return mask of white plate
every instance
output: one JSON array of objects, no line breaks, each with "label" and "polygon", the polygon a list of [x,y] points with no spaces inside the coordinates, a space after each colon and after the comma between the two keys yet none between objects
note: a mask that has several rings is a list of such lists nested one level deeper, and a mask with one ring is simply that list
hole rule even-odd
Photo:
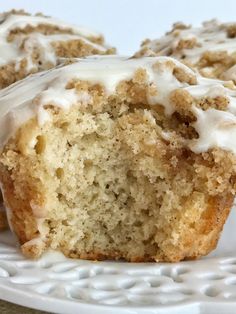
[{"label": "white plate", "polygon": [[194,313],[236,313],[236,211],[234,207],[226,225],[218,247],[211,255],[198,261],[183,262],[173,264],[165,263],[157,264],[153,263],[139,264],[133,264],[118,262],[95,262],[67,259],[58,253],[48,253],[37,261],[28,260],[24,258],[16,247],[16,242],[9,232],[0,233],[0,299],[26,306],[56,313],[104,314],[108,313],[117,314],[159,314],[170,313],[175,314]]}]

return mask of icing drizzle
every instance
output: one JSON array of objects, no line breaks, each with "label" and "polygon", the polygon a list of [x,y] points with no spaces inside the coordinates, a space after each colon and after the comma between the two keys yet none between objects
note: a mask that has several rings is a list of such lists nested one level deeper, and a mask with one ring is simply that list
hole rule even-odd
[{"label": "icing drizzle", "polygon": [[[180,60],[188,61],[195,66],[204,53],[208,51],[211,52],[226,52],[229,54],[236,52],[236,41],[234,36],[229,36],[228,29],[233,26],[236,31],[236,25],[232,23],[224,23],[222,24],[216,20],[211,20],[213,21],[204,22],[201,27],[175,28],[170,32],[158,39],[145,41],[141,46],[141,50],[137,52],[137,55],[141,54],[144,55],[159,55],[172,56]],[[224,76],[225,80],[235,79],[236,75],[236,69],[231,67]],[[192,45],[188,46],[181,45],[181,41],[192,41]]]},{"label": "icing drizzle", "polygon": [[[21,60],[26,57],[27,63],[27,67],[26,71],[29,72],[34,69],[35,66],[32,60],[32,55],[36,47],[40,54],[40,60],[42,63],[51,63],[52,65],[56,65],[57,58],[54,50],[51,44],[54,42],[61,41],[80,40],[96,49],[101,53],[106,52],[108,47],[94,43],[89,38],[101,38],[101,34],[91,31],[87,29],[69,24],[56,19],[42,16],[34,16],[17,13],[8,13],[0,15],[0,66],[3,66],[14,61],[15,63],[15,71],[19,70]],[[31,32],[28,34],[20,33],[15,36],[11,42],[8,37],[11,32],[17,29],[23,29],[28,26],[35,28],[40,25],[44,25],[56,27],[58,28],[58,34],[45,35],[35,31]],[[62,33],[59,31],[65,31]]]},{"label": "icing drizzle", "polygon": [[[225,111],[211,108],[206,110],[197,107],[193,104],[191,109],[197,119],[193,126],[199,134],[199,138],[185,143],[191,150],[197,153],[205,152],[211,148],[219,147],[236,153],[236,92],[223,86],[223,81],[203,78],[178,61],[168,57],[154,57],[132,58],[113,56],[94,56],[82,59],[76,59],[72,64],[58,67],[51,70],[35,74],[6,88],[0,92],[0,126],[1,130],[0,137],[0,146],[3,146],[10,137],[13,136],[17,128],[32,117],[36,116],[40,125],[48,122],[51,118],[43,106],[48,103],[52,104],[66,110],[73,104],[90,101],[89,95],[82,93],[77,93],[72,89],[66,89],[66,85],[70,80],[75,79],[85,80],[94,83],[98,83],[104,86],[107,94],[109,95],[114,93],[120,81],[132,79],[136,71],[141,68],[146,70],[147,76],[147,83],[153,85],[157,91],[156,95],[147,95],[150,105],[159,104],[163,105],[167,115],[171,115],[174,111],[170,98],[171,92],[176,89],[183,89],[192,95],[194,99],[200,99],[204,97],[213,97],[222,96],[227,97],[229,104]],[[180,82],[173,73],[173,68],[167,66],[168,62],[174,63],[177,67],[182,69],[187,74],[196,77],[196,84],[190,85],[185,82]]]}]

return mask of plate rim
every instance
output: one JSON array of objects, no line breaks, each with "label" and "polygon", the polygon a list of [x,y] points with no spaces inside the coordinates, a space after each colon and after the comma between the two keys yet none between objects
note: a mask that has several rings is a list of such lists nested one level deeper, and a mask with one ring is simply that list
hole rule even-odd
[{"label": "plate rim", "polygon": [[222,300],[218,301],[214,299],[207,301],[192,301],[190,300],[184,301],[178,304],[160,306],[156,305],[146,307],[128,306],[127,305],[118,307],[110,305],[106,305],[89,303],[85,303],[73,300],[60,299],[52,296],[38,294],[33,291],[27,291],[16,289],[8,285],[4,286],[4,282],[0,283],[0,299],[15,304],[37,310],[58,314],[74,314],[77,310],[81,314],[110,314],[112,309],[112,314],[169,314],[171,310],[171,314],[189,314],[191,310],[191,314],[207,314],[217,310],[218,313],[232,313],[232,310],[236,310],[236,300]]}]

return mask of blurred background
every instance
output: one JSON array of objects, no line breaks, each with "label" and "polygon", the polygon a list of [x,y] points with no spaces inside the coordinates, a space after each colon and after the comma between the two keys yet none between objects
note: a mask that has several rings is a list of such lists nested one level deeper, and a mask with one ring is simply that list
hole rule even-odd
[{"label": "blurred background", "polygon": [[131,54],[138,49],[140,42],[146,38],[155,38],[161,35],[166,31],[168,31],[173,23],[177,21],[198,25],[203,21],[217,17],[220,21],[236,21],[236,0],[199,0],[195,1],[191,0],[112,0],[22,0],[0,0],[0,10],[5,11],[14,8],[22,8],[32,13],[41,12],[64,20],[78,25],[82,25],[98,31],[102,32],[106,38],[108,43],[117,47],[120,54]]}]

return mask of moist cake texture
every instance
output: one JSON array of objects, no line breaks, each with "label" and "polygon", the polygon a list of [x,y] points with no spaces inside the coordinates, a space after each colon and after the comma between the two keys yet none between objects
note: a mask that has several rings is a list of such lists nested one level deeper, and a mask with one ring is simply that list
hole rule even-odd
[{"label": "moist cake texture", "polygon": [[216,245],[235,196],[236,136],[236,91],[226,82],[203,78],[175,59],[164,57],[129,58],[112,56],[100,56],[74,60],[71,64],[32,75],[0,92],[0,128],[5,131],[0,134],[0,178],[4,199],[9,212],[10,223],[20,242],[23,254],[35,259],[48,249],[61,250],[66,256],[85,259],[123,259],[136,262],[147,261],[177,261],[197,258],[210,252]]},{"label": "moist cake texture", "polygon": [[211,78],[219,78],[223,80],[231,80],[236,81],[236,42],[235,38],[236,34],[236,23],[221,23],[216,20],[213,20],[203,23],[201,27],[193,27],[180,23],[175,23],[171,31],[167,32],[163,37],[153,40],[148,39],[143,42],[140,49],[136,54],[136,56],[171,56],[183,62],[187,65],[198,71],[203,76]]},{"label": "moist cake texture", "polygon": [[[96,32],[80,27],[63,22],[54,18],[44,16],[40,14],[34,16],[22,11],[13,10],[8,12],[0,14],[0,89],[1,89],[33,73],[51,68],[59,64],[65,58],[82,57],[97,54],[110,54],[115,53],[115,49],[106,45],[102,35]],[[0,230],[7,227],[5,214],[3,208],[0,212]]]},{"label": "moist cake texture", "polygon": [[28,75],[37,72],[48,69],[58,64],[60,58],[82,57],[90,55],[101,54],[110,54],[115,53],[115,49],[107,46],[104,42],[103,35],[90,30],[63,22],[54,18],[44,16],[41,14],[35,15],[31,15],[22,11],[12,11],[0,14],[0,88],[3,88]]}]

